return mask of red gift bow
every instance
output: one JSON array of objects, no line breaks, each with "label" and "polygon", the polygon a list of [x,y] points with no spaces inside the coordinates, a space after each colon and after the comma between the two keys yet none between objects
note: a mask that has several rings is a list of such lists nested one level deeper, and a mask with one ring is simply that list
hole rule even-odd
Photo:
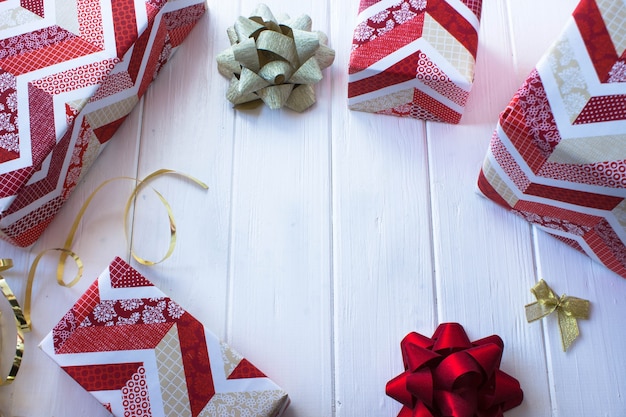
[{"label": "red gift bow", "polygon": [[504,412],[521,404],[523,397],[523,393],[517,380],[499,369],[504,345],[502,339],[496,334],[471,343],[462,326],[457,323],[444,323],[437,328],[431,339],[415,332],[410,333],[402,340],[401,345],[405,371],[387,383],[386,393],[404,405],[397,417],[502,417]]}]

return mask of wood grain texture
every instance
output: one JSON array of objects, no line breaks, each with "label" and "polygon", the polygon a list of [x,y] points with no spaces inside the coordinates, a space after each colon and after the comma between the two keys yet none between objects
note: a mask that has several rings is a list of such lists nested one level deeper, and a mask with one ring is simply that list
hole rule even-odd
[{"label": "wood grain texture", "polygon": [[547,378],[529,373],[528,369],[545,369],[545,352],[540,333],[532,331],[525,321],[523,306],[535,279],[531,229],[527,223],[505,212],[476,193],[476,178],[500,110],[504,107],[519,85],[504,74],[515,74],[515,64],[511,50],[511,38],[505,24],[509,10],[504,2],[486,4],[483,13],[475,83],[465,119],[460,126],[429,124],[428,134],[433,220],[433,234],[437,304],[437,317],[440,322],[462,322],[472,341],[495,333],[501,336],[505,345],[501,369],[518,378],[524,390],[526,399],[522,405],[506,414],[513,416],[550,415],[550,402],[542,401],[549,389]]},{"label": "wood grain texture", "polygon": [[338,57],[334,70],[332,151],[333,155],[333,248],[334,268],[335,362],[336,416],[373,415],[396,415],[400,408],[398,403],[387,397],[372,393],[384,393],[385,383],[403,370],[399,342],[405,334],[416,328],[431,328],[434,323],[430,212],[425,123],[421,121],[384,116],[372,118],[372,114],[348,111],[346,105],[347,68],[352,35],[352,30],[345,30],[346,15],[356,16],[357,4],[353,1],[333,5],[342,9],[333,14],[333,27],[337,39]]},{"label": "wood grain texture", "polygon": [[[401,405],[384,395],[385,383],[403,370],[399,341],[411,330],[430,336],[440,322],[459,321],[472,340],[499,333],[505,343],[502,369],[520,379],[526,400],[506,416],[619,416],[625,414],[626,335],[618,327],[625,312],[626,281],[477,194],[475,183],[498,115],[560,31],[577,1],[485,1],[474,87],[462,123],[455,126],[349,111],[347,107],[347,68],[358,1],[276,0],[268,4],[275,13],[310,14],[314,29],[326,32],[337,59],[316,89],[318,103],[303,114],[264,108],[248,112],[235,111],[224,97],[228,82],[216,70],[215,55],[229,46],[225,31],[239,15],[248,15],[257,4],[251,0],[228,2],[208,1],[209,11],[150,88],[37,245],[21,250],[0,242],[2,257],[11,257],[17,266],[3,275],[22,301],[26,271],[38,252],[61,244],[82,203],[101,182],[115,176],[143,177],[159,168],[172,168],[199,178],[210,187],[202,191],[183,178],[160,178],[153,184],[170,202],[177,220],[178,244],[172,257],[153,268],[132,263],[214,332],[241,352],[287,391],[293,400],[286,417],[396,416]],[[0,412],[6,417],[103,417],[109,414],[37,348],[38,343],[115,255],[131,259],[122,228],[122,209],[133,184],[121,181],[104,188],[87,212],[74,246],[86,263],[85,278],[72,289],[59,288],[54,279],[55,255],[43,260],[34,289],[33,332],[27,335],[27,349],[17,382],[0,389]],[[592,318],[580,323],[582,335],[569,352],[562,353],[555,317],[528,325],[522,307],[533,301],[530,286],[544,277],[556,291],[592,300]],[[152,189],[140,192],[131,220],[132,247],[141,256],[158,259],[168,244],[167,218]],[[8,306],[2,302],[2,369],[8,369],[13,340]]]}]

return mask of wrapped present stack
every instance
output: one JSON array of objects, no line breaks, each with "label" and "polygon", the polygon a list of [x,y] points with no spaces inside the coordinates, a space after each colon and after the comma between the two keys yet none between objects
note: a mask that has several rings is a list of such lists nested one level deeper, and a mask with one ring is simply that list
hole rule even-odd
[{"label": "wrapped present stack", "polygon": [[620,275],[626,277],[626,35],[626,6],[622,0],[581,0],[564,31],[530,74],[501,115],[480,174],[478,186],[485,195],[563,241],[586,253]]},{"label": "wrapped present stack", "polygon": [[160,416],[167,417],[194,416],[234,416],[279,417],[290,403],[287,394],[249,361],[219,339],[179,305],[168,297],[122,259],[116,258],[53,329],[39,346],[66,372],[95,397],[115,416]]},{"label": "wrapped present stack", "polygon": [[358,21],[354,34],[349,69],[348,102],[350,109],[354,110],[451,123],[459,123],[474,79],[474,70],[478,45],[478,33],[482,4],[482,0],[411,0],[401,1],[361,0]]},{"label": "wrapped present stack", "polygon": [[0,214],[0,238],[18,246],[29,246],[40,236],[107,142],[129,113],[172,53],[186,37],[206,8],[204,0],[168,1],[159,0],[104,2],[93,0],[69,0],[62,2],[11,2],[3,11],[3,21],[0,27]]}]

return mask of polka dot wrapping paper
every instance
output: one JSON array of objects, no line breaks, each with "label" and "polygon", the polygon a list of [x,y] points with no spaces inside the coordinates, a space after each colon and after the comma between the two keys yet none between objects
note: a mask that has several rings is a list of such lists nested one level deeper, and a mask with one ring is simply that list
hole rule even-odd
[{"label": "polka dot wrapping paper", "polygon": [[255,366],[209,331],[189,313],[163,293],[122,259],[116,258],[39,345],[59,366],[95,397],[116,417],[135,416],[169,417],[224,416],[279,417],[290,403],[288,395]]},{"label": "polka dot wrapping paper", "polygon": [[582,251],[623,277],[626,277],[626,31],[626,6],[622,0],[582,0],[578,4],[564,30],[533,70],[501,114],[477,183],[483,194],[561,240]]},{"label": "polka dot wrapping paper", "polygon": [[18,246],[29,246],[37,240],[114,133],[139,100],[160,70],[206,10],[204,0],[177,1],[125,0],[111,2],[66,0],[62,2],[6,2],[0,27],[0,238]]},{"label": "polka dot wrapping paper", "polygon": [[353,110],[459,124],[473,83],[478,41],[478,35],[482,5],[482,0],[361,0],[358,21],[354,33],[349,66],[348,107]]}]

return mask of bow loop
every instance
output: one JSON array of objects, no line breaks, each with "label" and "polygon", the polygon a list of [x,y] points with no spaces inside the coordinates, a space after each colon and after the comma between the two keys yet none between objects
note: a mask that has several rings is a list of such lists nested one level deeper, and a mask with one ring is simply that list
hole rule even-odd
[{"label": "bow loop", "polygon": [[587,300],[575,297],[567,296],[563,295],[561,298],[560,306],[566,315],[572,317],[579,319],[586,319],[589,317],[590,307],[590,302]]},{"label": "bow loop", "polygon": [[429,362],[435,360],[441,359],[441,356],[429,349],[434,344],[432,340],[414,332],[406,336],[401,343],[401,348],[405,370],[414,372]]},{"label": "bow loop", "polygon": [[435,379],[437,387],[448,391],[458,390],[464,386],[477,386],[481,384],[483,377],[481,368],[466,351],[460,351],[447,356],[435,370]]},{"label": "bow loop", "polygon": [[394,399],[402,404],[407,407],[413,408],[415,404],[415,398],[412,391],[406,388],[408,384],[408,377],[410,376],[411,372],[406,371],[387,382],[386,387],[386,392],[388,396]]},{"label": "bow loop", "polygon": [[[494,375],[494,379],[492,389],[484,391],[480,398],[482,405],[485,409],[492,409],[492,413],[495,412],[494,408],[497,408],[501,410],[507,410],[516,406],[522,401],[521,392],[519,389],[519,383],[516,379],[502,371],[497,370]],[[519,396],[510,396],[511,391],[519,393]]]},{"label": "bow loop", "polygon": [[415,372],[410,373],[407,377],[406,384],[407,391],[412,394],[413,398],[421,400],[426,405],[429,407],[433,407],[434,393],[434,381],[432,371],[426,367]]},{"label": "bow loop", "polygon": [[468,386],[460,392],[439,391],[435,394],[441,411],[439,415],[447,417],[473,417],[476,415],[477,403],[476,388]]},{"label": "bow loop", "polygon": [[432,351],[440,352],[445,351],[449,352],[461,350],[471,347],[471,343],[462,326],[457,323],[444,323],[437,328],[432,338],[436,340]]},{"label": "bow loop", "polygon": [[493,343],[489,343],[487,344],[479,345],[466,351],[469,356],[478,364],[482,373],[486,377],[493,374],[500,366],[503,349],[503,347]]}]

